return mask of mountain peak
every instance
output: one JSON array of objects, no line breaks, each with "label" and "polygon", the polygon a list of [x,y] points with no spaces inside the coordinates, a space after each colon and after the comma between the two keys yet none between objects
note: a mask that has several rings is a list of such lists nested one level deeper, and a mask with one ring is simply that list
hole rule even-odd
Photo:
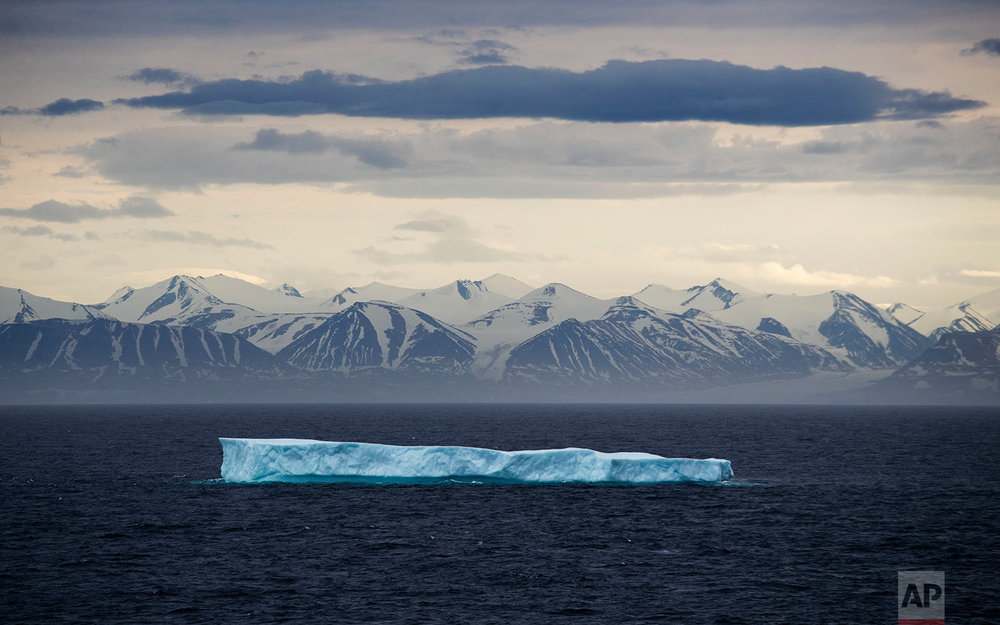
[{"label": "mountain peak", "polygon": [[481,292],[485,292],[489,290],[481,281],[474,281],[466,279],[459,279],[454,284],[458,293],[463,299],[467,300],[471,299],[476,291]]},{"label": "mountain peak", "polygon": [[721,277],[715,277],[707,286],[719,287],[729,291],[735,294],[739,294],[754,293],[742,285],[741,285]]},{"label": "mountain peak", "polygon": [[129,297],[136,291],[130,286],[126,285],[121,287],[102,303],[109,304],[121,300],[127,299]]},{"label": "mountain peak", "polygon": [[571,296],[581,297],[589,299],[596,299],[572,288],[562,283],[554,282],[545,285],[528,293],[521,298],[523,300],[533,300],[541,298],[545,298]]},{"label": "mountain peak", "polygon": [[296,297],[301,298],[302,296],[300,292],[296,288],[292,286],[287,283],[283,283],[280,287],[273,289],[273,292],[290,297]]}]

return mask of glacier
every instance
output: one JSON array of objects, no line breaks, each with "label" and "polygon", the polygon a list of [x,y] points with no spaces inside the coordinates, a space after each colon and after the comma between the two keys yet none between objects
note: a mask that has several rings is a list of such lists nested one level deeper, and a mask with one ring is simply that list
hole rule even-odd
[{"label": "glacier", "polygon": [[667,458],[642,452],[608,453],[578,448],[512,451],[456,446],[403,446],[354,442],[333,442],[304,439],[273,439],[219,438],[224,454],[220,473],[223,481],[233,483],[330,483],[419,484],[450,482],[509,484],[601,483],[622,484],[718,483],[733,477],[730,461],[722,459]]}]

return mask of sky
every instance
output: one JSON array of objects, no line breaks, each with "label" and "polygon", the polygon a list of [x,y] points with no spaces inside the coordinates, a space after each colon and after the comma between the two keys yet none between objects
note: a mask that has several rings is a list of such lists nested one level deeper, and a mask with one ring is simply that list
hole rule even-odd
[{"label": "sky", "polygon": [[124,285],[144,286],[172,275],[227,273],[271,288],[287,282],[304,291],[331,292],[376,281],[423,289],[504,272],[536,286],[557,281],[602,298],[634,293],[652,282],[683,289],[721,276],[755,291],[808,294],[843,288],[876,303],[946,306],[1000,286],[1000,5],[991,1],[619,1],[429,1],[17,0],[0,3],[0,247],[0,284],[59,299],[94,304]]}]

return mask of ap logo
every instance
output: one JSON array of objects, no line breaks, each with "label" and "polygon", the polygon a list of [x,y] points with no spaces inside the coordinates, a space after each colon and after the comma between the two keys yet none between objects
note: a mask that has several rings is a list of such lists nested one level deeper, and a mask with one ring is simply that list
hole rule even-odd
[{"label": "ap logo", "polygon": [[898,593],[897,597],[898,617],[898,625],[945,625],[945,573],[941,571],[898,571]]}]

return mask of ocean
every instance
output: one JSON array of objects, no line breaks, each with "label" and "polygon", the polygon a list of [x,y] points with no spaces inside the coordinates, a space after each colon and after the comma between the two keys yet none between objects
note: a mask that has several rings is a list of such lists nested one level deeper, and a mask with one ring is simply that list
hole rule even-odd
[{"label": "ocean", "polygon": [[[898,570],[945,571],[947,622],[1000,623],[1000,408],[581,405],[208,405],[168,406],[0,407],[0,621],[7,623],[754,623],[896,623]],[[726,485],[236,485],[219,482],[220,436],[309,438],[399,444],[460,445],[506,449],[582,447],[606,451],[643,451],[670,457],[731,459],[736,478]]]}]

